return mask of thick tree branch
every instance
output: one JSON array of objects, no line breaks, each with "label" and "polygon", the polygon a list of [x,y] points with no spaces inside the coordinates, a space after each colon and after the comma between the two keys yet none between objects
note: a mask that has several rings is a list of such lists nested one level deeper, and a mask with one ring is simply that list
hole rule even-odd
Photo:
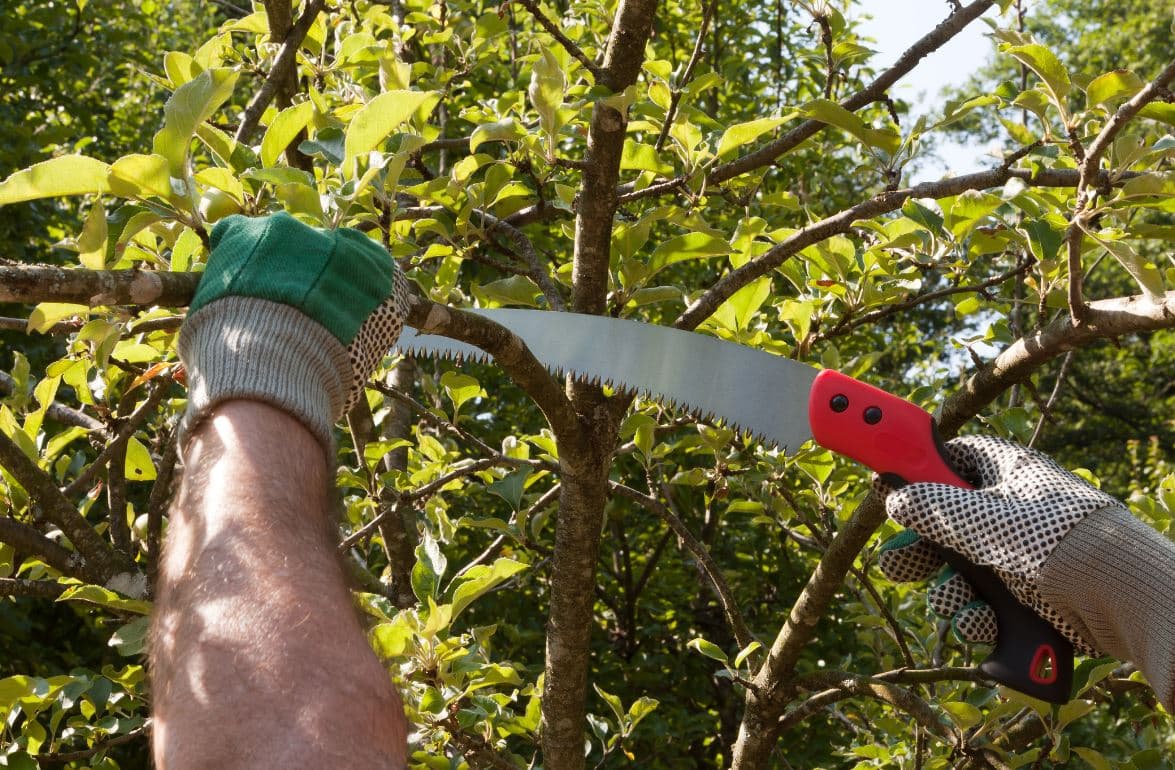
[{"label": "thick tree branch", "polygon": [[285,36],[284,41],[265,81],[247,105],[234,138],[238,142],[244,144],[251,142],[266,109],[280,91],[287,80],[292,76],[300,47],[316,18],[325,6],[325,0],[308,0],[304,10]]},{"label": "thick tree branch", "polygon": [[[0,265],[0,303],[69,302],[92,305],[161,305],[175,307],[187,306],[194,294],[202,273],[149,272],[136,270],[114,271],[73,270],[42,265]],[[559,384],[518,337],[505,328],[483,317],[416,298],[409,309],[408,322],[424,334],[440,334],[477,346],[488,353],[536,403],[547,417],[559,441],[575,454],[575,444],[582,440],[579,419]]]},{"label": "thick tree branch", "polygon": [[0,596],[37,598],[54,600],[66,590],[66,586],[55,582],[14,578],[0,578]]},{"label": "thick tree branch", "polygon": [[[618,416],[608,407],[601,387],[573,381],[569,386],[574,411],[582,417],[584,440],[579,453],[560,451],[560,505],[551,570],[550,599],[540,733],[545,766],[551,770],[579,770],[584,767],[584,735],[591,632],[593,625],[595,576],[600,548],[603,512],[609,491],[607,475],[617,438]],[[571,307],[575,312],[593,314],[606,313],[611,239],[617,202],[616,191],[628,116],[600,99],[593,106],[575,226]],[[658,0],[619,0],[597,83],[616,95],[625,91],[638,78],[653,25]]]},{"label": "thick tree branch", "polygon": [[[994,4],[994,0],[977,0],[969,5],[954,10],[950,16],[906,50],[898,60],[865,88],[839,103],[845,109],[855,111],[884,98],[886,91],[912,70],[926,56],[943,46],[970,23],[978,18]],[[825,123],[807,119],[783,135],[756,150],[729,162],[714,167],[707,176],[706,186],[718,184],[759,168],[770,165],[780,156],[827,127]],[[657,182],[639,191],[633,191],[627,187],[619,191],[621,202],[663,194],[679,187],[686,181],[684,177]]]},{"label": "thick tree branch", "polygon": [[941,198],[960,194],[966,191],[1000,186],[1014,177],[1036,186],[1075,186],[1078,181],[1077,171],[1046,170],[1036,173],[1026,170],[1000,167],[941,180],[922,183],[909,188],[884,192],[856,205],[808,225],[772,247],[765,253],[723,276],[689,306],[673,323],[676,328],[693,329],[743,286],[768,273],[804,249],[837,234],[848,232],[858,220],[867,219],[899,209],[910,198]]},{"label": "thick tree branch", "polygon": [[65,575],[75,577],[79,575],[82,561],[79,555],[68,550],[32,527],[7,516],[0,516],[0,542],[10,545],[22,556],[35,556],[44,560],[47,564]]},{"label": "thick tree branch", "polygon": [[1009,387],[1024,380],[1042,364],[1061,354],[1087,345],[1094,341],[1161,329],[1175,328],[1175,291],[1169,291],[1160,297],[1135,296],[1095,301],[1089,304],[1083,321],[1075,324],[1069,316],[1060,318],[1013,343],[983,368],[966,379],[958,392],[945,400],[938,415],[940,430],[945,435],[952,435]]},{"label": "thick tree branch", "polygon": [[75,571],[90,582],[103,584],[119,573],[135,570],[133,565],[125,562],[98,534],[55,485],[52,478],[27,457],[11,439],[0,432],[0,463],[27,492],[34,508],[40,510],[47,520],[61,528],[82,557],[82,561]]}]

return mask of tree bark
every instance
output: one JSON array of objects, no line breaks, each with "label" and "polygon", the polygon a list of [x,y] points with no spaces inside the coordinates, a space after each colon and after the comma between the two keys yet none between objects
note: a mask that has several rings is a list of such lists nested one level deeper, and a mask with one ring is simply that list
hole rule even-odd
[{"label": "tree bark", "polygon": [[[549,770],[579,770],[584,767],[584,735],[596,564],[599,552],[611,454],[617,440],[619,423],[610,409],[600,387],[574,382],[569,386],[572,404],[585,429],[588,451],[577,455],[561,450],[560,504],[552,566],[550,614],[548,618],[541,733],[544,763]],[[611,237],[617,202],[616,190],[628,116],[599,101],[593,108],[576,223],[573,269],[572,308],[577,313],[601,314],[606,311]],[[617,95],[637,81],[658,0],[621,0],[610,35],[599,82]]]}]

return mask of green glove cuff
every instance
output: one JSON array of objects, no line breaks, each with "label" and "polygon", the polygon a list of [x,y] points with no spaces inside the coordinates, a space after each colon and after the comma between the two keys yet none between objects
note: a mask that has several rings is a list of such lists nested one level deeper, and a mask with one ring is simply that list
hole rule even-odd
[{"label": "green glove cuff", "polygon": [[333,416],[341,413],[353,376],[347,350],[326,328],[309,320],[302,312],[287,305],[249,297],[228,296],[188,316],[179,338],[179,353],[187,368],[189,404],[181,426],[180,447],[203,418],[219,403],[239,398],[268,403],[296,417],[315,435],[329,456],[333,450],[332,429]]},{"label": "green glove cuff", "polygon": [[351,229],[324,230],[308,227],[283,211],[260,219],[234,215],[220,220],[210,236],[215,259],[211,260],[189,309],[190,316],[218,299],[230,296],[249,296],[296,308],[326,328],[343,347],[350,345],[366,318],[392,293],[395,265],[381,246],[362,233]]}]

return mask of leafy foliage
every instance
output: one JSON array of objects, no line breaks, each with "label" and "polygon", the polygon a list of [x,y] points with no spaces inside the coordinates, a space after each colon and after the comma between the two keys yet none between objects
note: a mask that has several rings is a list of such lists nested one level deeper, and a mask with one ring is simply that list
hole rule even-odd
[{"label": "leafy foliage", "polygon": [[[1156,100],[1109,147],[1098,184],[1080,183],[1081,154],[1118,108],[1164,66],[1157,54],[1121,69],[1103,42],[1075,45],[1018,30],[1010,1],[995,35],[999,68],[1026,66],[1027,78],[923,117],[881,95],[850,103],[876,77],[870,50],[839,3],[662,3],[634,84],[610,90],[598,75],[617,7],[579,0],[536,7],[564,36],[560,41],[522,4],[469,0],[342,3],[314,18],[293,62],[293,91],[275,93],[251,135],[245,117],[281,53],[263,6],[201,25],[198,5],[178,2],[174,20],[153,4],[90,4],[18,3],[17,21],[68,40],[94,29],[50,78],[39,51],[4,42],[4,127],[14,127],[0,187],[0,228],[20,262],[70,261],[92,270],[200,271],[211,225],[226,214],[285,210],[318,227],[359,227],[382,241],[429,300],[454,306],[566,308],[594,277],[610,315],[679,326],[862,377],[931,409],[984,359],[1069,314],[1067,247],[1076,231],[1089,299],[1173,290],[1170,104]],[[1104,660],[1081,662],[1077,700],[1059,709],[974,682],[977,657],[930,618],[917,589],[879,585],[868,548],[839,565],[829,555],[868,496],[869,472],[813,446],[786,457],[712,421],[595,388],[599,413],[623,406],[580,456],[501,368],[388,358],[339,442],[340,534],[371,640],[406,696],[415,768],[575,766],[678,768],[729,765],[740,739],[763,721],[777,754],[743,755],[741,767],[978,767],[983,750],[1012,767],[1083,762],[1093,768],[1153,768],[1173,745],[1169,718],[1133,673]],[[49,300],[29,309],[29,330],[54,334],[51,349],[23,337],[12,348],[0,406],[5,514],[0,544],[0,706],[3,766],[144,767],[149,690],[142,666],[144,622],[176,458],[172,426],[185,401],[175,354],[176,307],[115,306],[97,295],[90,306]],[[1169,534],[1175,503],[1171,329],[1127,338],[1125,347],[1076,349],[1072,368],[1046,368],[976,408],[978,428],[1037,443],[1091,469],[1144,520]],[[569,588],[595,602],[580,658],[591,669],[583,741],[540,753],[539,721],[565,705],[544,697],[547,618],[560,585],[558,528],[582,515],[601,538],[594,579]],[[1004,128],[1007,162],[982,181],[903,188],[905,168],[955,122]],[[604,222],[611,241],[593,252],[582,245],[587,180],[608,177],[602,152],[586,140],[613,116],[626,128],[612,154],[619,210]],[[819,567],[839,584],[783,677],[767,677],[772,644]],[[607,494],[585,511],[559,505],[569,459],[608,479]],[[828,683],[852,680],[903,689],[888,700]],[[1140,8],[1125,15],[1156,51],[1165,45]],[[115,52],[120,67],[98,73],[98,51]],[[747,696],[768,685],[779,694],[774,705]],[[1058,19],[1085,6],[1056,2]],[[869,542],[894,534],[886,522]]]}]

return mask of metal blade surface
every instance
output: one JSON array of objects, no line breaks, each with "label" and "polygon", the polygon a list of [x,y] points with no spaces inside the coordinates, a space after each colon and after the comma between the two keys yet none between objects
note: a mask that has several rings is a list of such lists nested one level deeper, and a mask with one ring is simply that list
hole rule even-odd
[{"label": "metal blade surface", "polygon": [[[748,433],[792,453],[811,436],[808,414],[808,395],[818,370],[795,361],[697,333],[610,317],[521,309],[502,308],[470,310],[508,328],[523,340],[538,360],[554,373],[607,384],[698,413],[718,417],[730,427]],[[476,347],[441,336],[420,334],[406,326],[395,348],[406,354],[486,361],[490,356]]]}]

